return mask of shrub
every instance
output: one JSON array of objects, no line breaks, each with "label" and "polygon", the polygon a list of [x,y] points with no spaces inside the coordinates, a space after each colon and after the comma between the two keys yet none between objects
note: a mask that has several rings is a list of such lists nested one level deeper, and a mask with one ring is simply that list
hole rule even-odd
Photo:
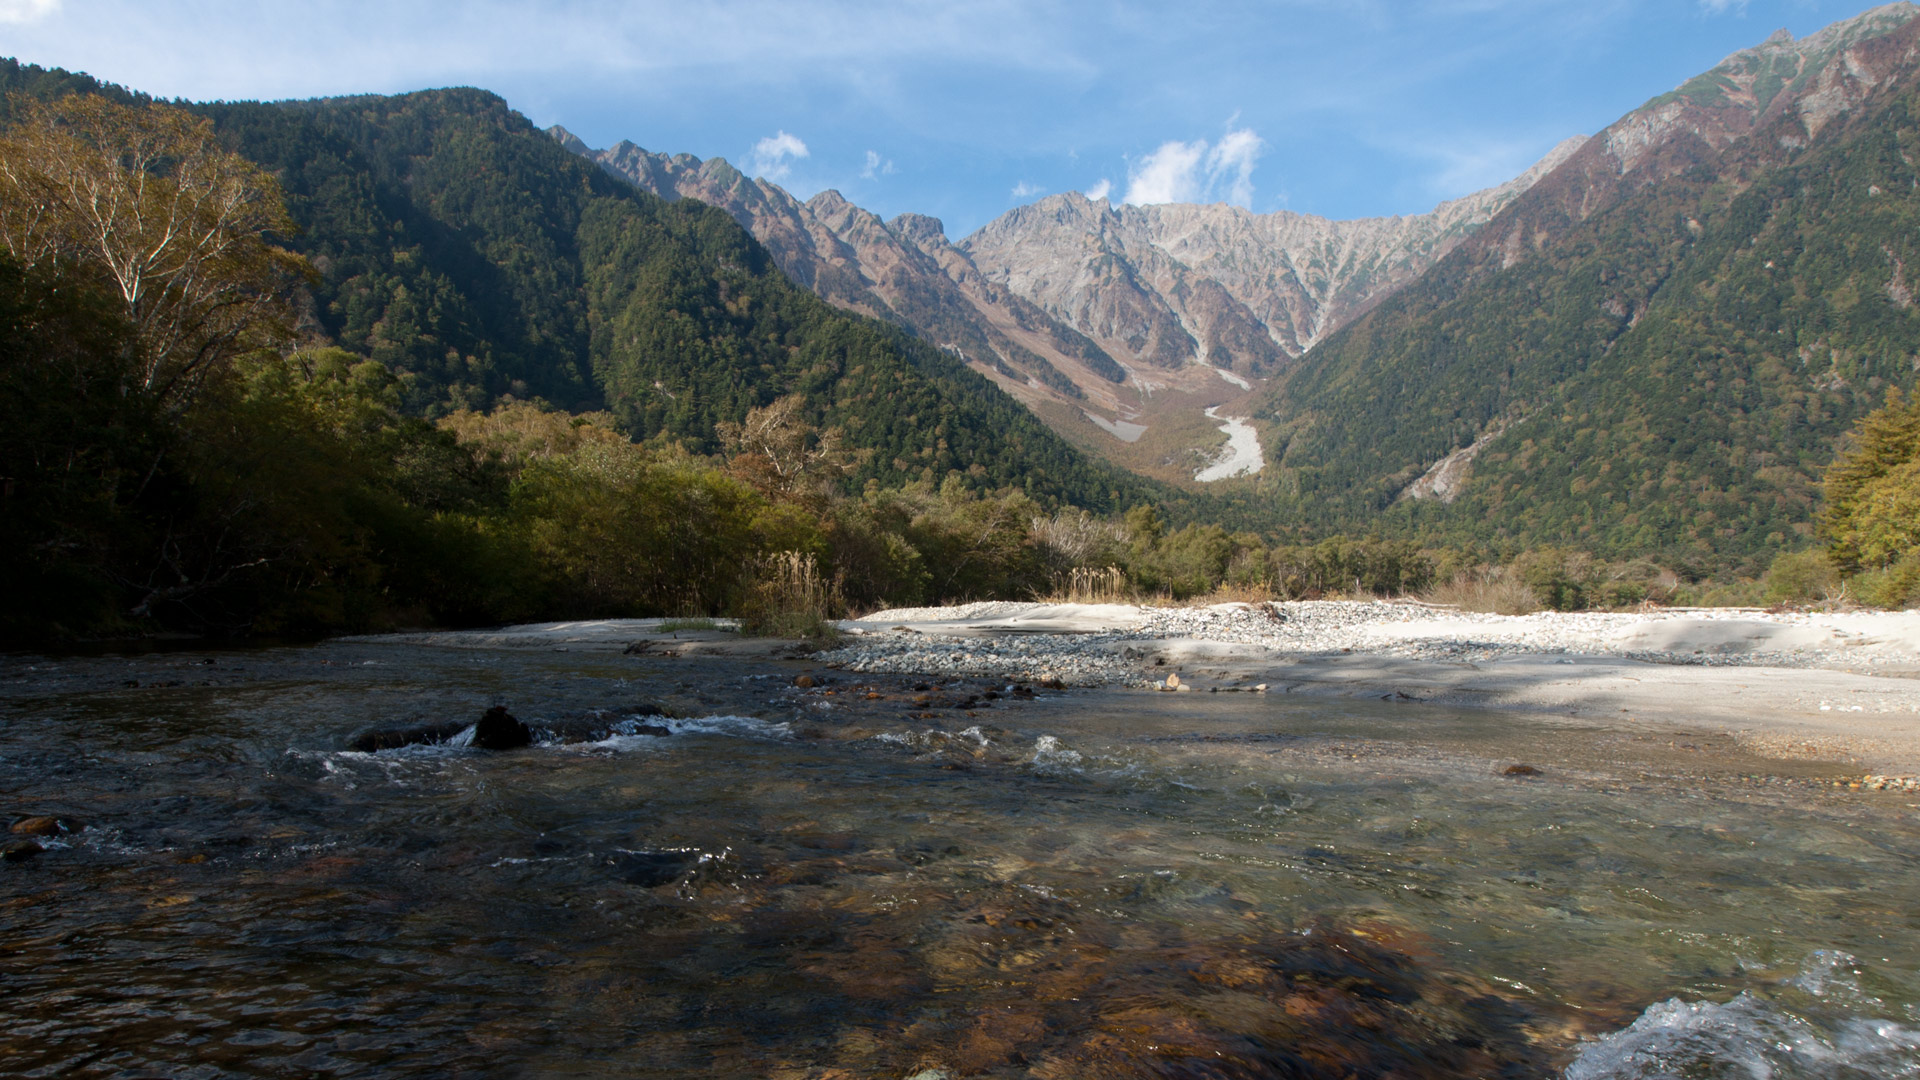
[{"label": "shrub", "polygon": [[1819,548],[1804,551],[1783,553],[1775,558],[1764,579],[1764,599],[1767,604],[1804,604],[1822,601],[1832,597],[1840,586],[1840,575],[1829,553]]},{"label": "shrub", "polygon": [[1847,582],[1849,592],[1862,602],[1877,608],[1892,610],[1908,609],[1920,603],[1920,551],[1910,551],[1890,565],[1857,574]]}]

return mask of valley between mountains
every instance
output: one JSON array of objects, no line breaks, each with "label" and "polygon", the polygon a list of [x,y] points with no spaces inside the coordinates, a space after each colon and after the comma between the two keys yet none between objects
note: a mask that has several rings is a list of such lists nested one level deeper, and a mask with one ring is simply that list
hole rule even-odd
[{"label": "valley between mountains", "polygon": [[802,201],[768,179],[748,177],[724,160],[650,152],[630,142],[593,150],[561,126],[548,132],[564,146],[646,191],[668,199],[691,198],[723,208],[765,245],[788,276],[840,307],[905,326],[977,368],[1078,447],[1159,480],[1204,483],[1257,474],[1264,464],[1255,430],[1242,419],[1259,390],[1326,336],[1415,279],[1584,144],[1583,137],[1569,138],[1525,174],[1495,188],[1442,204],[1429,214],[1344,221],[1287,212],[1257,214],[1230,204],[1115,205],[1070,191],[1015,209],[956,244],[938,219],[910,213],[886,221],[829,190]]},{"label": "valley between mountains", "polygon": [[1811,535],[1815,487],[1843,432],[1892,388],[1912,385],[1920,344],[1906,267],[1914,265],[1916,6],[1896,2],[1797,40],[1783,31],[1637,108],[1591,138],[1572,136],[1514,180],[1412,216],[1343,221],[1221,204],[1116,205],[1069,192],[1017,208],[958,241],[922,214],[884,220],[827,190],[804,201],[721,160],[650,152],[630,142],[595,151],[560,127],[549,134],[611,174],[666,199],[695,199],[723,208],[761,241],[788,276],[837,306],[901,325],[986,375],[1078,448],[1158,480],[1228,492],[1262,519],[1318,530],[1381,528],[1477,538],[1570,542],[1603,552],[1665,550],[1750,570]]}]

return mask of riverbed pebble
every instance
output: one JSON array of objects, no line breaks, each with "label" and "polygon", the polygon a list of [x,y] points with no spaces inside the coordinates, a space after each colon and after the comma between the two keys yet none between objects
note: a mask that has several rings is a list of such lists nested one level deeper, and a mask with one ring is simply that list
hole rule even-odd
[{"label": "riverbed pebble", "polygon": [[[1725,648],[1672,651],[1635,648],[1629,631],[1672,620],[1757,622],[1789,627],[1818,625],[1819,615],[1732,609],[1655,610],[1643,612],[1544,612],[1526,616],[1501,616],[1405,602],[1304,601],[1142,609],[1130,627],[1091,633],[994,633],[993,622],[1020,618],[1040,606],[1032,603],[988,602],[945,608],[892,609],[868,618],[891,628],[859,634],[818,659],[855,671],[999,677],[1077,685],[1118,685],[1165,688],[1164,677],[1148,677],[1146,670],[1167,663],[1154,644],[1178,640],[1233,643],[1300,655],[1366,654],[1407,659],[1471,663],[1552,655],[1574,664],[1577,657],[1602,657],[1681,665],[1875,668],[1917,666],[1914,657],[1862,648],[1872,642],[1836,638],[1830,648]],[[1446,620],[1446,633],[1420,632],[1410,624]],[[928,623],[973,628],[968,635]],[[921,623],[913,633],[905,624]]]}]

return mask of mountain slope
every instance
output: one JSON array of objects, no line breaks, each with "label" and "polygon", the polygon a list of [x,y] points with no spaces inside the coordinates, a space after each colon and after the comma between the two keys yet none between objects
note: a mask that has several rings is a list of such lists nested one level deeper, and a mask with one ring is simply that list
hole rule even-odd
[{"label": "mountain slope", "polygon": [[[212,118],[221,138],[277,175],[300,232],[287,240],[321,273],[308,304],[307,332],[377,359],[408,376],[410,410],[427,415],[462,407],[484,408],[505,397],[540,397],[568,409],[609,408],[640,439],[675,438],[700,451],[717,448],[716,427],[789,392],[805,395],[807,421],[844,428],[850,447],[871,452],[857,477],[891,483],[961,474],[982,485],[1023,487],[1037,495],[1107,509],[1151,496],[1140,480],[1085,458],[963,362],[891,326],[840,312],[789,281],[759,244],[722,211],[695,201],[662,202],[567,152],[491,93],[460,89],[286,103],[229,103],[189,106]],[[0,67],[0,91],[52,94],[94,90],[135,98],[86,78],[10,63]]]},{"label": "mountain slope", "polygon": [[835,305],[912,328],[927,340],[1021,385],[1029,379],[1077,401],[1087,396],[1077,383],[1059,373],[1061,363],[1074,367],[1078,376],[1120,382],[1125,373],[1090,341],[1026,303],[986,284],[947,241],[938,219],[908,214],[888,223],[828,190],[803,203],[773,183],[746,177],[721,158],[703,162],[689,155],[657,155],[626,141],[604,151],[594,151],[561,127],[548,130],[565,148],[599,163],[606,171],[665,199],[693,198],[724,209],[757,237],[791,279]]},{"label": "mountain slope", "polygon": [[1920,323],[1905,276],[1920,254],[1914,227],[1920,224],[1920,89],[1920,8],[1903,4],[1876,10],[1798,42],[1779,35],[1632,113],[1595,138],[1418,282],[1332,337],[1266,395],[1258,414],[1275,446],[1266,489],[1279,507],[1331,527],[1380,515],[1480,538],[1572,542],[1614,553],[1662,551],[1683,559],[1750,570],[1809,531],[1819,472],[1845,428],[1893,386],[1911,386],[1920,358]]},{"label": "mountain slope", "polygon": [[548,131],[560,144],[640,188],[667,198],[693,198],[723,208],[760,240],[792,279],[838,306],[894,322],[973,364],[1078,446],[1151,476],[1191,483],[1227,437],[1205,410],[1231,403],[1334,326],[1407,284],[1579,142],[1575,139],[1536,169],[1510,183],[1414,217],[1337,223],[1295,214],[1254,215],[1228,206],[1107,207],[1074,194],[1016,209],[956,246],[936,219],[910,213],[886,222],[828,190],[802,202],[767,180],[748,178],[723,160],[649,152],[629,142],[594,151],[561,126]]}]

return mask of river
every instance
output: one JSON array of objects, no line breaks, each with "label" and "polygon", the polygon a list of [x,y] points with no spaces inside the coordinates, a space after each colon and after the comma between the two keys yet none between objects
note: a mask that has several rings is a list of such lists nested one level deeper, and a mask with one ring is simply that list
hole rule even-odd
[{"label": "river", "polygon": [[[1913,795],[1834,789],[1835,766],[1750,758],[1731,744],[1548,718],[1267,697],[1081,690],[1017,695],[984,684],[857,676],[787,662],[681,661],[609,652],[456,648],[362,640],[275,649],[0,660],[0,810],[66,820],[42,853],[0,865],[0,1073],[22,1076],[1055,1077],[1920,1077],[1920,817]],[[572,725],[576,740],[496,752],[440,744],[361,753],[344,748],[362,730],[473,717],[497,703],[539,730]]]}]

